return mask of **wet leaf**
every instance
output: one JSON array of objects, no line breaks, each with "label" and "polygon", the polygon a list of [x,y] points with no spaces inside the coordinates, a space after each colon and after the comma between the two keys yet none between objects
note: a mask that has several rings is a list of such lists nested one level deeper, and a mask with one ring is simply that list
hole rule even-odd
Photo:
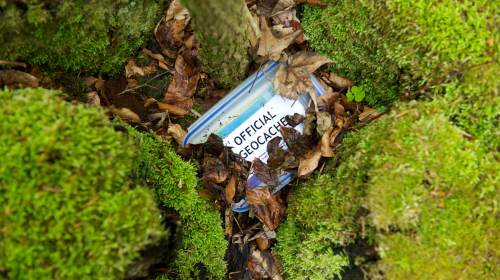
[{"label": "wet leaf", "polygon": [[311,151],[311,152],[307,154],[305,158],[301,157],[299,166],[298,175],[303,178],[309,176],[315,169],[317,167],[322,154],[321,149],[315,149]]},{"label": "wet leaf", "polygon": [[317,120],[316,125],[317,125],[316,130],[319,136],[322,137],[325,133],[325,132],[329,130],[329,129],[332,125],[332,121],[331,116],[328,112],[318,112],[316,118],[317,116]]},{"label": "wet leaf", "polygon": [[285,156],[285,160],[284,162],[281,166],[281,168],[286,169],[291,169],[299,167],[300,161],[300,156],[296,155],[288,154]]},{"label": "wet leaf", "polygon": [[269,186],[274,186],[278,184],[277,176],[274,172],[269,166],[264,163],[257,157],[254,161],[253,166],[253,172],[256,177],[263,183]]},{"label": "wet leaf", "polygon": [[268,200],[271,196],[271,195],[268,189],[246,189],[247,204],[257,206],[263,206],[267,205]]},{"label": "wet leaf", "polygon": [[266,149],[268,154],[269,154],[273,153],[276,148],[278,148],[282,138],[278,136],[276,136],[268,142],[267,147]]},{"label": "wet leaf", "polygon": [[207,158],[209,159],[205,159],[205,163],[204,166],[205,170],[204,177],[209,180],[215,183],[221,183],[226,180],[229,175],[229,171],[227,170],[219,159],[215,158]]},{"label": "wet leaf", "polygon": [[98,92],[91,92],[86,94],[87,103],[88,103],[90,107],[93,107],[100,106],[100,99],[97,93]]},{"label": "wet leaf", "polygon": [[185,43],[187,48],[190,50],[192,50],[192,49],[197,47],[197,42],[196,35],[194,34],[192,34],[186,41]]},{"label": "wet leaf", "polygon": [[[168,132],[169,135],[171,135],[179,146],[183,146],[183,142],[185,137],[187,134],[187,132],[183,130],[181,126],[178,124],[170,124],[167,132]],[[221,182],[216,182],[219,183]]]},{"label": "wet leaf", "polygon": [[224,193],[228,202],[231,203],[236,192],[236,187],[238,183],[238,179],[235,173],[233,171],[232,176],[226,188],[225,187]]},{"label": "wet leaf", "polygon": [[279,129],[287,146],[290,151],[295,154],[301,155],[305,154],[312,149],[313,149],[315,144],[305,135],[301,135],[298,131],[293,128],[283,127],[283,126]]},{"label": "wet leaf", "polygon": [[[285,162],[285,158],[287,153],[286,151],[279,147],[269,154],[269,157],[267,161],[268,166],[273,170],[275,170],[279,167]],[[277,172],[278,174],[282,172]]]},{"label": "wet leaf", "polygon": [[258,245],[260,250],[264,250],[269,248],[271,244],[270,240],[269,240],[265,234],[263,235],[260,236],[262,237],[257,238],[256,241]]},{"label": "wet leaf", "polygon": [[328,78],[330,81],[331,82],[337,86],[343,87],[348,86],[352,87],[355,86],[355,83],[351,80],[347,78],[339,76],[336,76],[335,73],[331,72],[329,77]]},{"label": "wet leaf", "polygon": [[0,79],[2,83],[4,86],[8,86],[14,89],[16,89],[20,86],[18,85],[21,84],[25,87],[29,87],[34,88],[38,87],[41,80],[32,75],[29,74],[21,71],[15,70],[7,70],[9,71],[0,70]]},{"label": "wet leaf", "polygon": [[122,108],[118,109],[111,105],[110,110],[113,114],[119,115],[118,116],[121,118],[125,119],[129,119],[140,122],[141,121],[138,115],[129,109],[127,108]]},{"label": "wet leaf", "polygon": [[317,95],[313,87],[310,75],[313,72],[322,65],[332,61],[324,57],[317,52],[300,51],[298,52],[288,59],[288,68],[281,64],[275,75],[273,84],[275,91],[274,93],[290,99],[296,100],[299,94],[309,94],[317,109]]},{"label": "wet leaf", "polygon": [[295,113],[293,116],[289,115],[288,114],[285,118],[285,120],[290,126],[295,127],[301,123],[305,120],[305,116],[301,115],[302,114]]},{"label": "wet leaf", "polygon": [[330,139],[331,135],[334,130],[333,126],[332,128],[331,126],[326,133],[323,136],[321,140],[321,156],[326,157],[332,157],[335,155],[330,144]]},{"label": "wet leaf", "polygon": [[200,73],[198,70],[195,74],[189,77],[182,76],[182,75],[176,72],[175,71],[173,79],[170,83],[168,88],[167,93],[178,93],[186,97],[191,97],[194,93],[196,89],[198,81],[200,77]]},{"label": "wet leaf", "polygon": [[259,39],[259,46],[257,51],[257,55],[262,57],[266,57],[270,60],[275,61],[280,60],[281,52],[290,45],[301,32],[300,30],[293,33],[282,38],[275,38],[268,26],[265,18],[261,18],[261,36]]}]

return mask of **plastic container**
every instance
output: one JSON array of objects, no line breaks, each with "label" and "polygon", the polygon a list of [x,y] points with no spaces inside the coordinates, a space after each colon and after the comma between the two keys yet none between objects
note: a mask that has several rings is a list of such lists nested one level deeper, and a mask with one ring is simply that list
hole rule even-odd
[{"label": "plastic container", "polygon": [[[287,115],[300,114],[305,115],[305,110],[309,104],[309,95],[300,95],[297,101],[285,99],[278,95],[273,95],[274,88],[272,82],[280,63],[271,61],[266,68],[251,75],[243,82],[229,93],[189,127],[183,144],[185,147],[188,143],[196,144],[205,142],[209,135],[213,133],[223,139],[225,145],[232,148],[233,152],[238,153],[251,162],[256,156],[266,163],[268,156],[266,150],[268,141],[277,136],[281,136],[279,125],[289,126],[283,118]],[[279,176],[280,183],[273,193],[274,194],[290,182],[293,175],[285,172]],[[247,188],[262,188],[267,186],[251,174],[247,182]],[[242,212],[249,210],[248,204],[244,200],[232,205],[233,211]],[[312,83],[318,96],[325,93],[324,88],[315,77],[311,74]],[[302,132],[303,124],[294,128]],[[283,140],[280,146],[286,145]]]}]

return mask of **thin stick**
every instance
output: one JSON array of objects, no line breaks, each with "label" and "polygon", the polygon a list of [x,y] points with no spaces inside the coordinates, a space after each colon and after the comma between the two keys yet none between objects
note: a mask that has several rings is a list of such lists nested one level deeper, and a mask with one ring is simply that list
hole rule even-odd
[{"label": "thin stick", "polygon": [[[457,71],[451,73],[443,77],[438,79],[431,83],[418,90],[413,92],[402,97],[397,103],[403,101],[409,97],[417,94],[424,93],[426,89],[452,77],[476,67],[483,66],[496,62],[499,59],[497,58],[480,64],[474,65],[464,69]],[[368,124],[384,115],[391,111],[393,109],[395,105],[394,105],[374,117],[366,122],[364,124],[357,128],[359,130]]]},{"label": "thin stick", "polygon": [[175,71],[175,69],[171,69],[171,70],[158,74],[154,77],[150,79],[150,80],[143,84],[130,89],[127,89],[120,93],[119,94],[119,95],[123,94],[127,92],[133,91],[144,86],[149,86],[148,83],[157,78],[171,72]]},{"label": "thin stick", "polygon": [[6,61],[0,60],[0,65],[11,65],[11,66],[27,68],[27,64],[22,62],[16,62]]},{"label": "thin stick", "polygon": [[198,117],[201,118],[202,116],[202,115],[193,109],[192,109],[189,111]]},{"label": "thin stick", "polygon": [[236,218],[232,212],[231,215],[233,217],[237,224],[242,234],[244,234],[242,229],[239,224]]}]

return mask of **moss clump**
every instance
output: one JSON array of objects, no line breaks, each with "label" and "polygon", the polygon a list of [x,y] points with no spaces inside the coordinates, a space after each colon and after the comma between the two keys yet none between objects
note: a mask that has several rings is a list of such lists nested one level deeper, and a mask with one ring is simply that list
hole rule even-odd
[{"label": "moss clump", "polygon": [[160,205],[178,212],[182,219],[182,226],[184,233],[182,244],[174,264],[174,273],[182,279],[189,279],[200,272],[194,266],[200,262],[206,267],[210,276],[219,279],[223,278],[227,270],[224,258],[227,245],[221,224],[222,220],[219,213],[208,205],[206,200],[199,196],[197,192],[201,189],[196,168],[192,163],[183,161],[175,152],[173,148],[154,134],[139,132],[130,128],[129,132],[133,137],[140,148],[140,152],[134,163],[137,175],[141,178],[147,178],[149,185],[153,190]]},{"label": "moss clump", "polygon": [[[500,153],[487,152],[478,141],[471,142],[465,139],[460,131],[446,117],[447,102],[418,103],[414,101],[398,108],[399,112],[406,111],[403,116],[393,116],[358,132],[348,135],[343,143],[342,163],[336,170],[320,177],[317,182],[329,182],[324,185],[312,184],[300,190],[289,207],[289,214],[296,213],[291,223],[314,229],[305,238],[319,240],[326,244],[347,244],[354,241],[355,232],[367,242],[376,246],[382,259],[367,267],[369,277],[388,279],[443,279],[465,277],[472,279],[491,279],[500,277],[500,252],[497,245],[500,240],[500,226],[498,202],[500,198]],[[280,238],[294,240],[295,236],[288,237],[279,231]],[[321,258],[321,253],[313,258]],[[362,206],[367,210],[359,211]]]},{"label": "moss clump", "polygon": [[88,70],[87,74],[117,75],[123,71],[123,66],[134,51],[145,43],[155,26],[168,1],[164,0],[114,1],[109,0],[103,1],[94,0],[90,1],[73,0],[69,1],[47,1],[23,0],[19,1],[0,1],[0,60],[24,61],[40,65],[48,71],[77,71]]},{"label": "moss clump", "polygon": [[[485,62],[498,57],[500,53],[500,6],[494,1],[455,1],[449,0],[433,2],[423,1],[328,0],[331,4],[326,8],[304,5],[303,20],[305,33],[309,37],[311,46],[335,62],[330,69],[337,74],[353,79],[357,84],[365,87],[367,93],[366,100],[369,106],[377,108],[391,105],[404,94],[418,89],[425,85],[454,71]],[[498,95],[498,80],[500,80],[500,63],[496,62],[487,66],[473,69],[428,90],[429,94],[438,93],[444,96],[449,103],[457,101],[447,108],[448,113],[456,124],[494,148],[500,144],[498,115],[500,114],[500,95]]]},{"label": "moss clump", "polygon": [[163,236],[161,226],[157,219],[159,213],[150,190],[132,185],[128,179],[133,163],[134,147],[122,134],[115,131],[105,115],[97,109],[74,105],[57,99],[56,92],[42,89],[24,89],[16,91],[0,91],[0,199],[0,278],[15,279],[119,279],[124,277],[124,272],[133,259],[138,256],[138,251]]}]

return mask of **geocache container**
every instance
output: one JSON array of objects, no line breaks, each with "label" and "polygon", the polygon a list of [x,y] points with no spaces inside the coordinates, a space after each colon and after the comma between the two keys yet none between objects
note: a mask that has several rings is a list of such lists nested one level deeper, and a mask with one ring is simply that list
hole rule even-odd
[{"label": "geocache container", "polygon": [[[280,64],[276,62],[270,62],[263,71],[257,71],[229,93],[189,127],[183,145],[204,143],[212,132],[222,138],[225,145],[232,148],[233,152],[238,153],[249,161],[253,161],[255,157],[259,157],[261,161],[267,163],[268,156],[267,151],[267,142],[277,136],[282,136],[278,129],[281,125],[290,127],[284,118],[295,113],[305,115],[305,111],[309,104],[309,95],[299,95],[298,100],[290,100],[273,94],[274,88],[272,82]],[[250,175],[247,181],[247,189],[268,187],[254,175]],[[292,180],[292,174],[285,172],[278,177],[280,183],[272,193],[274,194]],[[231,208],[236,212],[243,212],[249,210],[249,205],[243,200],[237,203],[232,203]],[[312,83],[318,96],[324,94],[325,90],[318,80],[311,74]],[[302,133],[303,123],[294,128]],[[286,146],[286,142],[282,141],[279,146]]]}]

